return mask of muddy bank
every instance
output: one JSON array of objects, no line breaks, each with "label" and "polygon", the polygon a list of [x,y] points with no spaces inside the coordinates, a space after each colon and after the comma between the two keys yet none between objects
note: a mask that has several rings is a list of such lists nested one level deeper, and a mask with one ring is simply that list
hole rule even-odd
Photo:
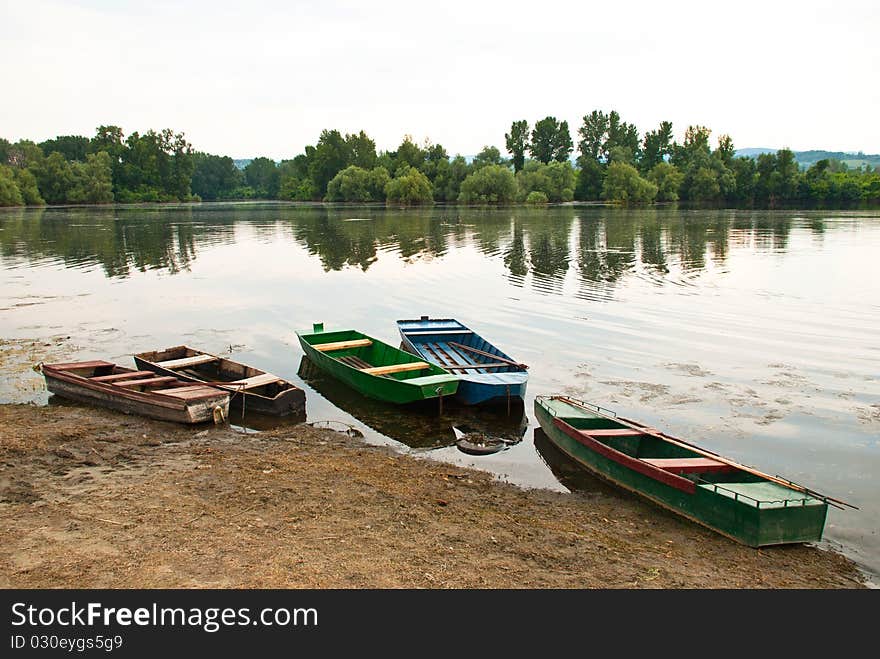
[{"label": "muddy bank", "polygon": [[861,579],[851,562],[837,554],[804,545],[753,551],[639,501],[606,493],[576,495],[521,489],[495,481],[487,474],[396,454],[335,432],[304,426],[246,436],[224,427],[190,429],[78,406],[1,405],[0,410],[0,587],[362,587],[695,588],[859,588]]}]

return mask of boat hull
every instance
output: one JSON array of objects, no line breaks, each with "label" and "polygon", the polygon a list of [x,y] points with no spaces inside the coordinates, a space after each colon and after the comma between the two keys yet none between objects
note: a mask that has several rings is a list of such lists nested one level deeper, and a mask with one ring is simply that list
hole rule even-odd
[{"label": "boat hull", "polygon": [[[551,443],[571,459],[592,473],[618,486],[635,493],[684,517],[748,546],[756,547],[790,543],[816,542],[821,541],[827,514],[827,503],[810,497],[792,498],[792,505],[773,502],[755,505],[749,498],[736,496],[737,483],[716,484],[693,483],[692,487],[669,478],[667,483],[620,462],[612,453],[586,445],[566,427],[564,402],[539,396],[535,401],[535,414],[542,429]],[[750,493],[765,485],[760,483],[747,483]],[[779,487],[767,483],[766,488]]]},{"label": "boat hull", "polygon": [[[460,382],[455,397],[458,402],[467,405],[483,405],[506,404],[512,401],[524,403],[529,373],[523,368],[511,367],[498,371],[480,373],[470,369],[455,369],[438,358],[439,353],[429,342],[440,341],[436,345],[445,351],[449,350],[444,340],[449,332],[454,332],[454,338],[486,353],[508,360],[508,356],[493,345],[457,321],[450,319],[437,319],[423,318],[419,320],[399,320],[398,325],[402,343],[407,351],[458,375]],[[457,358],[469,361],[470,365],[476,365],[476,360],[468,360],[467,353],[460,350],[454,352]],[[438,334],[431,334],[434,328]],[[489,362],[492,357],[484,357]]]},{"label": "boat hull", "polygon": [[[284,380],[282,387],[277,387],[278,393],[267,395],[250,391],[242,391],[234,386],[225,386],[212,381],[212,385],[230,392],[230,410],[241,411],[280,417],[293,416],[305,416],[305,391]],[[162,361],[161,357],[174,358],[171,354],[157,353],[135,354],[134,359],[138,369],[150,370],[160,375],[173,376],[181,380],[199,383],[211,381],[208,376],[200,377],[197,372],[187,372],[162,367],[158,362]],[[263,371],[226,359],[217,358],[222,364],[222,375],[215,376],[221,380],[231,380],[262,375]],[[208,354],[183,346],[163,351],[167,353],[182,349],[194,354]],[[146,359],[143,355],[149,355],[155,359]]]},{"label": "boat hull", "polygon": [[397,404],[406,404],[455,394],[459,385],[459,379],[443,370],[432,365],[427,376],[402,379],[372,375],[342,363],[337,357],[355,357],[361,348],[336,351],[331,355],[314,348],[310,341],[329,342],[342,341],[353,336],[365,337],[372,342],[378,357],[369,363],[374,365],[399,364],[422,361],[412,355],[360,333],[346,330],[331,332],[297,332],[298,339],[305,354],[316,367],[343,382],[367,397]]},{"label": "boat hull", "polygon": [[140,394],[136,392],[121,392],[109,386],[102,386],[92,383],[82,383],[62,375],[57,376],[44,370],[46,385],[49,392],[62,398],[108,408],[128,414],[135,414],[158,420],[187,424],[196,424],[215,420],[215,415],[219,413],[224,419],[228,417],[229,409],[229,394],[218,390],[216,396],[185,402],[149,394]]}]

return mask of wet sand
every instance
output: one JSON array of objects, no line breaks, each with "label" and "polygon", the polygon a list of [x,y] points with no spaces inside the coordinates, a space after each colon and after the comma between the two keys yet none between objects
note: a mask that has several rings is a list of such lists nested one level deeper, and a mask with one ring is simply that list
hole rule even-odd
[{"label": "wet sand", "polygon": [[839,553],[802,545],[755,550],[745,547],[639,500],[610,490],[576,494],[524,489],[495,480],[489,474],[392,452],[333,431],[302,425],[247,435],[227,427],[187,428],[78,405],[0,405],[0,587],[83,587],[401,588],[860,588],[863,582],[855,566]]}]

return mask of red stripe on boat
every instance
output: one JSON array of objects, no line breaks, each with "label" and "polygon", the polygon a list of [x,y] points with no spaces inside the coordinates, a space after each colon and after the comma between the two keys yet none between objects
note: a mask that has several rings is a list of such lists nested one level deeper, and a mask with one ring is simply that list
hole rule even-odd
[{"label": "red stripe on boat", "polygon": [[575,428],[556,416],[554,424],[573,439],[596,453],[622,465],[627,468],[647,476],[689,494],[694,494],[696,490],[696,483],[686,478],[681,477],[664,470],[612,448],[600,442],[582,434],[580,430]]}]

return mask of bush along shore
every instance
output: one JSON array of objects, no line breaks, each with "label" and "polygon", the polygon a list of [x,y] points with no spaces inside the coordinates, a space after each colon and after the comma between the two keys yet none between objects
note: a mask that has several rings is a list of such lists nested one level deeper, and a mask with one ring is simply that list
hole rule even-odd
[{"label": "bush along shore", "polygon": [[76,135],[59,136],[40,143],[0,139],[0,206],[237,200],[249,199],[331,202],[380,202],[401,206],[441,203],[482,204],[540,204],[576,201],[602,201],[629,205],[679,201],[693,207],[782,208],[860,208],[880,205],[880,156],[844,158],[847,154],[821,154],[801,162],[790,149],[737,157],[731,137],[723,134],[713,141],[709,127],[688,126],[681,141],[674,140],[672,123],[666,121],[643,134],[614,111],[595,110],[584,116],[574,142],[567,121],[548,116],[531,125],[525,120],[514,121],[505,135],[505,151],[487,145],[475,157],[451,156],[442,145],[405,136],[395,151],[381,151],[366,133],[344,134],[337,130],[323,130],[316,144],[307,146],[301,154],[279,162],[263,156],[239,163],[229,157],[195,151],[184,135],[170,129],[125,135],[119,126],[99,126],[93,138]]}]

